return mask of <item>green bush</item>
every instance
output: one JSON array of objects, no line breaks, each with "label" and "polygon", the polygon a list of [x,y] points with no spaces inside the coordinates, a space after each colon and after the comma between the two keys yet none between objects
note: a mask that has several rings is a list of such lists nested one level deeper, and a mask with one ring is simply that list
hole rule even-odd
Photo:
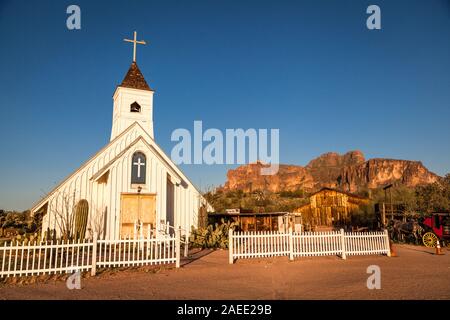
[{"label": "green bush", "polygon": [[291,212],[309,201],[306,197],[302,197],[303,191],[298,190],[296,191],[288,191],[279,193],[256,191],[250,193],[246,193],[241,191],[228,191],[209,192],[205,194],[205,197],[214,208],[216,212],[225,212],[226,209],[235,208],[252,212],[277,212],[282,211]]},{"label": "green bush", "polygon": [[279,196],[283,198],[304,198],[305,196],[305,192],[301,189],[297,189],[299,190],[291,191],[283,191],[279,192]]},{"label": "green bush", "polygon": [[206,228],[201,228],[195,229],[193,226],[191,233],[189,241],[191,247],[210,248],[219,248],[224,249],[228,248],[228,234],[230,228],[235,228],[236,224],[232,222],[226,222],[222,219],[221,224],[210,225]]}]

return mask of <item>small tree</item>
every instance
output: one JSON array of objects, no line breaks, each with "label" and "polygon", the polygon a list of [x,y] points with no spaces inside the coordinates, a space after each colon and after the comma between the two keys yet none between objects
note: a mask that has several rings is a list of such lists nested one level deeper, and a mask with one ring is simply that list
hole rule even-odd
[{"label": "small tree", "polygon": [[89,226],[88,230],[90,235],[90,238],[93,238],[94,233],[97,233],[98,236],[104,236],[105,228],[105,219],[107,212],[107,207],[101,208],[97,207],[96,206],[94,210],[95,214],[91,215],[91,219],[89,221]]},{"label": "small tree", "polygon": [[437,182],[428,185],[422,186],[417,187],[415,193],[416,193],[417,203],[418,210],[419,210],[425,213],[429,213],[437,211],[446,211],[450,209],[450,201],[449,197],[450,193],[450,183],[447,183],[450,179],[447,175],[442,184]]},{"label": "small tree", "polygon": [[72,194],[68,194],[64,192],[58,192],[49,203],[49,212],[53,213],[55,221],[55,223],[58,228],[61,238],[65,240],[71,239],[74,225],[74,221],[73,216],[75,205],[75,192]]}]

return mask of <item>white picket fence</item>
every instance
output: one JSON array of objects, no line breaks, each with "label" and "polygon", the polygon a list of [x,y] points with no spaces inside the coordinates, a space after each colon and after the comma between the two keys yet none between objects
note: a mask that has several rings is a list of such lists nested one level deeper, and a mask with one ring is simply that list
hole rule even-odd
[{"label": "white picket fence", "polygon": [[290,234],[286,233],[270,232],[235,232],[231,231],[229,240],[232,245],[229,248],[232,253],[234,258],[247,258],[268,257],[289,255],[290,249],[289,244]]},{"label": "white picket fence", "polygon": [[342,255],[343,251],[342,246],[342,232],[344,231],[338,232],[331,231],[329,232],[316,232],[294,233],[291,235],[293,243],[292,254],[293,257],[314,256],[339,255]]},{"label": "white picket fence", "polygon": [[0,278],[12,276],[27,276],[47,274],[70,273],[77,271],[87,271],[91,270],[91,274],[95,276],[97,268],[107,268],[127,266],[136,266],[175,263],[176,267],[180,268],[180,232],[176,232],[174,236],[150,238],[138,237],[115,240],[98,240],[95,234],[93,240],[73,241],[57,241],[53,243],[44,242],[34,243],[17,243],[11,242],[0,247]]},{"label": "white picket fence", "polygon": [[347,233],[344,235],[345,243],[345,251],[346,255],[362,255],[381,254],[385,254],[390,256],[390,249],[388,232],[386,229],[385,232],[366,232],[362,233],[354,232]]},{"label": "white picket fence", "polygon": [[176,263],[177,261],[177,238],[166,238],[162,239],[154,238],[150,239],[126,239],[113,241],[105,240],[101,240],[97,241],[99,250],[97,256],[96,265],[100,267],[112,267],[135,266]]},{"label": "white picket fence", "polygon": [[27,243],[15,244],[11,241],[9,245],[5,243],[0,249],[0,256],[1,262],[0,277],[11,276],[28,276],[46,274],[70,273],[74,270],[87,271],[92,267],[92,258],[93,242],[83,241],[57,241],[54,243]]},{"label": "white picket fence", "polygon": [[386,229],[384,232],[358,232],[345,233],[343,229],[339,231],[321,232],[310,232],[294,233],[290,228],[289,233],[273,232],[236,232],[231,229],[229,231],[229,263],[233,264],[235,259],[242,258],[272,257],[275,256],[289,256],[291,261],[296,257],[338,255],[345,259],[347,255],[360,255],[383,254],[390,256],[389,236]]}]

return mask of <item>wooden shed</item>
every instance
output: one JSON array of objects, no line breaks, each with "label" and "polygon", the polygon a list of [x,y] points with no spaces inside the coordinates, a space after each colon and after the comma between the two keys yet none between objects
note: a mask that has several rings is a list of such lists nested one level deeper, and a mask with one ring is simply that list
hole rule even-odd
[{"label": "wooden shed", "polygon": [[282,232],[287,230],[290,226],[294,226],[296,222],[293,214],[286,212],[276,212],[258,213],[250,212],[248,213],[235,212],[231,213],[211,213],[208,215],[209,219],[209,224],[221,223],[222,219],[226,222],[230,221],[238,224],[238,230],[243,231],[278,231]]},{"label": "wooden shed", "polygon": [[347,225],[351,224],[351,218],[352,214],[360,210],[362,206],[369,204],[369,198],[362,197],[354,194],[330,188],[322,188],[322,189],[312,194],[309,199],[309,203],[306,204],[293,211],[302,214],[303,223],[312,227],[321,226],[333,227]]}]

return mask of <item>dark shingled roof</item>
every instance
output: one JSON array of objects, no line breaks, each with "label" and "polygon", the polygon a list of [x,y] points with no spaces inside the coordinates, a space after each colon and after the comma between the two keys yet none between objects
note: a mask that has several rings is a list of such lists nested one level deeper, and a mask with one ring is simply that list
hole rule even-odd
[{"label": "dark shingled roof", "polygon": [[143,90],[153,91],[149,86],[137,65],[136,62],[133,62],[130,67],[127,73],[120,86],[123,87],[138,89]]}]

